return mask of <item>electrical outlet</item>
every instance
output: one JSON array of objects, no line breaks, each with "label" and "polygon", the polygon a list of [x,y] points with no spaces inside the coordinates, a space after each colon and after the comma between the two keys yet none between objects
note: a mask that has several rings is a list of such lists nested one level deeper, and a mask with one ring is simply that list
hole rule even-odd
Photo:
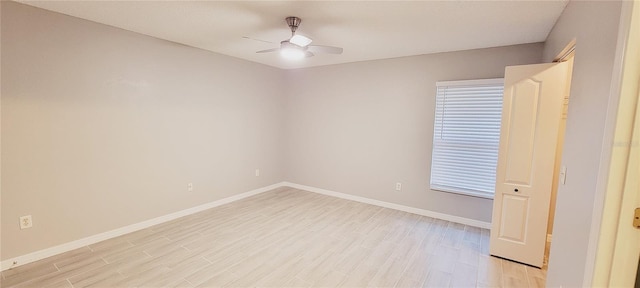
[{"label": "electrical outlet", "polygon": [[255,171],[255,175],[256,177],[260,176],[260,169],[256,169]]},{"label": "electrical outlet", "polygon": [[193,191],[193,183],[188,183],[187,185],[187,189],[189,192]]},{"label": "electrical outlet", "polygon": [[402,185],[399,181],[398,183],[397,181],[395,189],[397,191],[401,191]]},{"label": "electrical outlet", "polygon": [[31,215],[27,215],[19,218],[20,220],[20,229],[24,229],[31,228],[33,225],[32,221],[32,217]]}]

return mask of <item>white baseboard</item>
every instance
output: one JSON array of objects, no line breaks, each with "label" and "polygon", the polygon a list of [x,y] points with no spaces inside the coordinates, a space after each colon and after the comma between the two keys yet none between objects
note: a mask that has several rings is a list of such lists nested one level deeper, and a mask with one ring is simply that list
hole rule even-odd
[{"label": "white baseboard", "polygon": [[283,182],[283,186],[286,186],[298,189],[321,194],[368,204],[402,211],[425,216],[462,224],[481,228],[490,229],[491,227],[491,223],[442,213],[432,211],[383,201],[363,197],[337,192],[314,187],[308,186],[287,182]]},{"label": "white baseboard", "polygon": [[20,256],[5,260],[0,263],[0,267],[1,271],[20,266],[52,256],[79,248],[112,238],[143,229],[179,218],[242,199],[284,186],[284,182],[282,182],[225,198],[197,206],[169,214],[137,223],[73,241]]},{"label": "white baseboard", "polygon": [[101,233],[48,248],[20,256],[1,261],[0,266],[1,271],[20,266],[52,256],[79,248],[129,233],[133,232],[199,212],[236,201],[281,187],[285,186],[325,195],[359,202],[416,214],[449,221],[482,228],[490,229],[491,223],[417,208],[338,192],[287,182],[281,182],[275,184],[253,190],[204,204],[169,214]]}]

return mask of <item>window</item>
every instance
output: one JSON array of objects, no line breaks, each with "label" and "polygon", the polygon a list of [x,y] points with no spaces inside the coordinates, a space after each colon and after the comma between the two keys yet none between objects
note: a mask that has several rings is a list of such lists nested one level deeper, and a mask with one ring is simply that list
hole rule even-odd
[{"label": "window", "polygon": [[500,133],[503,91],[503,79],[485,79],[479,80],[437,82],[436,102],[430,189],[492,199],[495,191],[495,177],[498,154]]}]

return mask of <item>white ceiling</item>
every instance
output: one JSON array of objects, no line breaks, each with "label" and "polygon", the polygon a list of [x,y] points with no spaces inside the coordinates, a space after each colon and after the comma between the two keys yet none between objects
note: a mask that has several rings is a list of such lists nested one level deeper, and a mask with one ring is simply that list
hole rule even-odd
[{"label": "white ceiling", "polygon": [[[544,41],[569,0],[537,1],[458,1],[178,1],[19,1],[26,4],[164,39],[284,69],[315,66],[443,52],[501,46]],[[314,44],[344,47],[343,55],[322,54],[296,62],[282,60],[277,53],[256,54],[255,51],[278,47],[280,42],[290,37],[290,32],[284,20],[288,15],[303,18],[297,33],[312,38]]]}]

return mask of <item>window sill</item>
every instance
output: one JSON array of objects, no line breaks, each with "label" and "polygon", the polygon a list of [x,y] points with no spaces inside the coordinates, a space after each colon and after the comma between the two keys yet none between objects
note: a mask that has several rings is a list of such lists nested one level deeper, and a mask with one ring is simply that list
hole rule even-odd
[{"label": "window sill", "polygon": [[494,195],[488,195],[485,193],[470,190],[466,190],[458,188],[445,187],[439,186],[433,186],[433,185],[429,187],[432,190],[441,192],[457,194],[467,196],[486,199],[492,200],[494,199]]}]

